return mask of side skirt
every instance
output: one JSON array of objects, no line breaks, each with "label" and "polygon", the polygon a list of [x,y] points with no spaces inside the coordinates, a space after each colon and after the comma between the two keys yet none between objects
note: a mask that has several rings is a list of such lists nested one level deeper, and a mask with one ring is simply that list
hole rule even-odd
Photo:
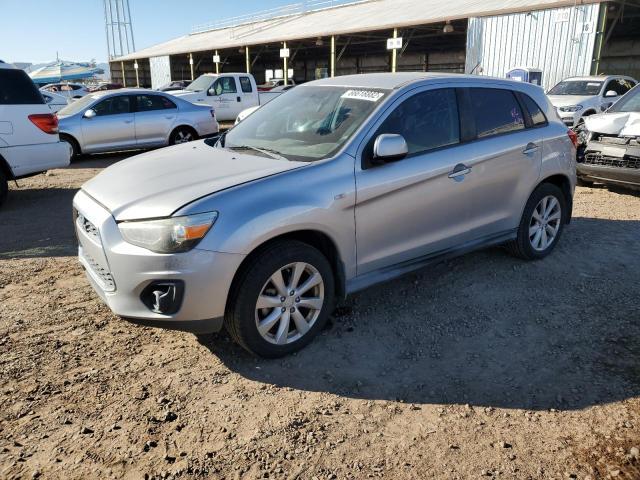
[{"label": "side skirt", "polygon": [[346,282],[346,293],[350,294],[366,288],[375,284],[385,282],[435,263],[460,256],[470,252],[492,246],[499,245],[516,238],[517,234],[517,229],[513,229],[493,235],[483,237],[452,248],[442,250],[413,259],[386,267],[352,278]]}]

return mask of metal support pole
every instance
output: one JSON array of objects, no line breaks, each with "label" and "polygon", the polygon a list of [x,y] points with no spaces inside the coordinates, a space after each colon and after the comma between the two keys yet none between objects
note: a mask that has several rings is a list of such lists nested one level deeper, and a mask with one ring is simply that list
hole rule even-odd
[{"label": "metal support pole", "polygon": [[[221,73],[219,71],[219,62],[215,62],[216,74],[217,74]],[[216,55],[214,56],[219,57],[218,51],[216,49],[215,54]]]},{"label": "metal support pole", "polygon": [[193,58],[192,53],[189,53],[189,60],[191,76],[191,79],[193,82],[194,78],[194,69]]},{"label": "metal support pole", "polygon": [[250,73],[250,57],[249,48],[247,45],[245,48],[246,66],[246,72],[249,73]]},{"label": "metal support pole", "polygon": [[[285,56],[283,60],[284,60],[284,73],[283,71],[284,85],[287,86],[288,84],[288,58]],[[282,48],[286,49],[287,48],[287,44],[288,43],[284,42],[284,47]]]},{"label": "metal support pole", "polygon": [[[397,49],[394,48],[392,51],[392,61],[391,70],[394,74],[396,72],[397,64]],[[397,38],[397,28],[394,28],[393,33],[393,38]]]},{"label": "metal support pole", "polygon": [[136,84],[138,88],[140,87],[139,76],[139,72],[138,70],[139,66],[137,62],[137,60],[135,60],[134,67],[136,78]]},{"label": "metal support pole", "polygon": [[330,76],[333,77],[335,76],[335,36],[331,35],[331,42],[330,63]]},{"label": "metal support pole", "polygon": [[592,60],[591,71],[591,75],[597,75],[599,71],[602,51],[604,42],[607,19],[607,13],[608,3],[601,3],[599,6],[599,13],[594,51],[594,57]]},{"label": "metal support pole", "polygon": [[125,72],[124,63],[125,62],[121,61],[121,67],[122,75],[123,87],[126,87],[126,77]]}]

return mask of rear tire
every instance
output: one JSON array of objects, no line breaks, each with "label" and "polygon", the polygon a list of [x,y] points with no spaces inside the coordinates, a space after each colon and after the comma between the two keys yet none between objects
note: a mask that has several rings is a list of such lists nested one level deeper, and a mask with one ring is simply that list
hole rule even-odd
[{"label": "rear tire", "polygon": [[6,200],[8,193],[8,180],[6,176],[2,170],[0,168],[0,207],[3,207],[2,206]]},{"label": "rear tire", "polygon": [[526,260],[535,260],[544,258],[554,249],[561,236],[564,226],[567,222],[568,209],[564,195],[560,188],[550,183],[543,183],[536,188],[527,201],[517,233],[516,239],[508,243],[507,247],[511,254]]},{"label": "rear tire", "polygon": [[273,243],[257,255],[234,282],[225,314],[225,327],[233,339],[252,354],[268,358],[278,358],[303,348],[322,330],[333,307],[334,299],[334,278],[331,266],[326,258],[321,252],[307,244],[297,241],[286,240]]},{"label": "rear tire", "polygon": [[192,128],[185,126],[180,126],[175,129],[170,135],[169,144],[174,145],[183,143],[187,143],[198,139],[198,135]]}]

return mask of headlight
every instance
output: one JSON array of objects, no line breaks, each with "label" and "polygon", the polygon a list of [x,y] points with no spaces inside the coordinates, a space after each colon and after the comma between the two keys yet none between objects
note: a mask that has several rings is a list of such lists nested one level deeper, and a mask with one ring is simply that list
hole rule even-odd
[{"label": "headlight", "polygon": [[560,111],[567,112],[575,112],[579,111],[583,109],[583,106],[581,105],[575,105],[571,106],[564,106],[559,108]]},{"label": "headlight", "polygon": [[218,211],[206,213],[155,220],[129,221],[122,222],[118,224],[122,236],[129,243],[159,253],[174,253],[187,251],[194,247],[206,234],[215,222],[218,216]]}]

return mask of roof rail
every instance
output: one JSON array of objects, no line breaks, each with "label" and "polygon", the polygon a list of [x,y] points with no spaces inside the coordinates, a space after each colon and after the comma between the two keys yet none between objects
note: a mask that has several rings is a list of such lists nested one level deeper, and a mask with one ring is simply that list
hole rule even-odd
[{"label": "roof rail", "polygon": [[369,2],[373,0],[303,0],[305,1],[290,4],[245,15],[237,16],[211,22],[194,26],[191,30],[190,35],[202,33],[210,31],[250,24],[273,19],[305,14],[321,10],[344,6],[353,4]]}]

